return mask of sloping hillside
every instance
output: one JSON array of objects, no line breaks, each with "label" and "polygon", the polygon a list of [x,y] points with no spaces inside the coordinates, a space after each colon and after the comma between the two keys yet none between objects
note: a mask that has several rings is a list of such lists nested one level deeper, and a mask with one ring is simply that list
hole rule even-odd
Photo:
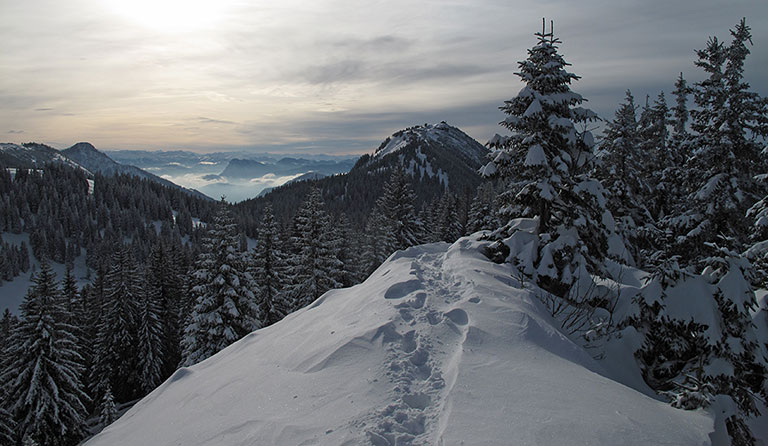
[{"label": "sloping hillside", "polygon": [[11,168],[34,169],[38,169],[43,167],[48,163],[61,164],[76,168],[85,169],[79,164],[65,156],[59,151],[47,145],[35,143],[26,143],[21,145],[10,143],[0,143],[0,165]]},{"label": "sloping hillside", "polygon": [[104,153],[98,150],[92,145],[86,142],[80,142],[67,149],[62,150],[61,153],[70,159],[92,172],[101,174],[105,176],[113,176],[121,174],[135,176],[153,181],[168,187],[175,188],[183,191],[198,198],[211,199],[197,190],[182,187],[168,180],[157,176],[132,165],[126,165],[116,162]]},{"label": "sloping hillside", "polygon": [[401,130],[386,138],[372,154],[363,155],[348,173],[335,175],[312,181],[290,183],[276,188],[264,196],[238,203],[236,208],[248,219],[258,219],[264,206],[270,202],[278,219],[287,224],[311,187],[319,188],[329,211],[336,216],[342,212],[356,225],[362,227],[394,170],[401,167],[408,173],[416,195],[415,206],[421,208],[439,198],[447,191],[460,196],[474,196],[476,189],[482,180],[478,172],[488,152],[486,148],[456,127],[442,122],[437,124],[424,124]]},{"label": "sloping hillside", "polygon": [[[592,445],[709,444],[713,421],[706,413],[677,410],[615,381],[601,364],[561,333],[536,298],[511,278],[509,266],[490,263],[480,252],[481,244],[465,237],[454,244],[423,245],[393,254],[366,282],[352,288],[330,291],[313,304],[278,323],[250,335],[200,364],[182,369],[87,444],[91,446],[148,444],[159,445],[257,444],[304,445],[504,444],[537,445],[584,444]],[[630,363],[624,373],[638,373]]]}]

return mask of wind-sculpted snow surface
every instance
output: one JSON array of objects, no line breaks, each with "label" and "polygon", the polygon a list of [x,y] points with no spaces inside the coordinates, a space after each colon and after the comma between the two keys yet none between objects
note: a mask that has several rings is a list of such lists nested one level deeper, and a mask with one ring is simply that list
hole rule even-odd
[{"label": "wind-sculpted snow surface", "polygon": [[250,335],[200,364],[182,369],[94,439],[88,445],[284,445],[495,445],[500,444],[533,445],[579,444],[598,445],[709,445],[713,422],[704,412],[683,412],[614,381],[591,356],[560,332],[531,292],[521,289],[506,265],[491,264],[480,252],[481,244],[465,237],[456,243],[423,245],[393,254],[367,281],[355,287],[327,292],[313,304],[278,323]]}]

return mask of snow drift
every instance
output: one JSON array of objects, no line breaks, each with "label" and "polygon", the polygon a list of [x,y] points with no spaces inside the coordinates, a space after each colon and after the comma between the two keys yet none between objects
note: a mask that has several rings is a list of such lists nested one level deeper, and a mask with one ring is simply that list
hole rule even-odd
[{"label": "snow drift", "polygon": [[534,295],[519,287],[508,266],[490,263],[480,252],[481,243],[465,237],[454,244],[428,244],[395,253],[363,283],[352,288],[329,291],[310,306],[265,329],[257,331],[200,364],[180,370],[87,445],[241,445],[264,444],[306,445],[497,444],[536,445],[570,444],[643,445],[654,444],[709,445],[713,421],[704,411],[684,412],[613,380],[605,367],[561,333]]}]

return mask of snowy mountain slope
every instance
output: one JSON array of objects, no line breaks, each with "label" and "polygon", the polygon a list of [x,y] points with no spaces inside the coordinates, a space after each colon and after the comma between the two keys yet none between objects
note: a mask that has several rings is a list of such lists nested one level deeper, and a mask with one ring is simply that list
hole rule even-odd
[{"label": "snowy mountain slope", "polygon": [[[36,259],[33,254],[30,258],[32,268],[30,272],[22,273],[9,281],[0,281],[0,314],[7,309],[13,314],[19,315],[19,307],[32,283],[32,271],[40,271],[40,261]],[[79,287],[91,282],[87,277],[88,268],[85,263],[86,259],[85,255],[81,255],[74,260],[73,265],[73,273]],[[0,237],[3,241],[15,246],[19,246],[22,241],[28,246],[30,246],[29,233],[14,234],[7,232],[0,232]],[[66,266],[62,264],[51,261],[49,264],[59,280],[64,277]]]},{"label": "snowy mountain slope", "polygon": [[419,246],[393,254],[369,279],[356,287],[328,292],[313,304],[270,327],[259,330],[198,365],[182,369],[87,444],[91,446],[149,444],[157,445],[260,444],[301,445],[488,444],[553,445],[557,444],[708,445],[714,422],[703,412],[679,411],[616,382],[583,350],[558,331],[538,300],[528,291],[518,288],[508,266],[492,264],[480,252],[480,243],[465,238],[452,245],[436,244]]},{"label": "snowy mountain slope", "polygon": [[436,124],[429,124],[419,125],[398,131],[384,141],[374,153],[372,160],[372,164],[397,153],[404,168],[412,175],[419,177],[439,178],[444,185],[448,186],[450,180],[452,165],[456,164],[470,167],[475,170],[483,163],[488,152],[486,148],[457,128],[443,122]]},{"label": "snowy mountain slope", "polygon": [[135,166],[120,164],[113,160],[106,154],[96,149],[92,144],[85,142],[80,142],[67,149],[62,150],[61,153],[70,159],[76,162],[92,172],[108,176],[123,174],[132,175],[151,180],[169,187],[177,188],[200,198],[211,199],[197,190],[185,188],[165,179],[145,171]]},{"label": "snowy mountain slope", "polygon": [[443,122],[412,127],[396,132],[382,142],[377,150],[360,157],[349,172],[331,176],[314,181],[288,183],[276,188],[263,196],[238,204],[248,213],[259,216],[267,202],[271,205],[278,220],[287,223],[292,218],[298,205],[296,197],[304,197],[312,186],[320,189],[328,210],[336,217],[343,212],[353,225],[363,227],[382,192],[385,184],[396,169],[403,169],[411,176],[411,185],[416,195],[415,206],[420,209],[435,204],[447,191],[459,197],[472,196],[483,180],[478,172],[488,151],[485,147],[457,128]]},{"label": "snowy mountain slope", "polygon": [[79,164],[65,156],[59,151],[44,144],[28,143],[21,145],[10,143],[0,143],[0,165],[4,165],[8,167],[28,169],[33,168],[41,168],[48,163],[53,163],[64,164],[74,168],[87,170]]},{"label": "snowy mountain slope", "polygon": [[[303,181],[312,181],[319,180],[326,177],[327,175],[317,172],[310,171],[304,174],[300,175],[284,184],[288,184]],[[269,187],[262,190],[257,196],[260,197],[264,196],[276,188],[272,187]]]},{"label": "snowy mountain slope", "polygon": [[444,122],[436,124],[429,124],[419,125],[402,130],[395,133],[386,139],[374,153],[374,157],[383,157],[398,151],[419,140],[423,141],[436,142],[444,146],[448,146],[457,148],[459,153],[476,163],[483,163],[487,154],[487,149],[476,141],[457,128],[449,125]]}]

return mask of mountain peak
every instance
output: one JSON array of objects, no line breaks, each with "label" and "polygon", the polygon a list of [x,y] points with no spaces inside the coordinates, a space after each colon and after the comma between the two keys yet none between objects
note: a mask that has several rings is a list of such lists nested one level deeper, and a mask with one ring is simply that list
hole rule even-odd
[{"label": "mountain peak", "polygon": [[434,124],[425,123],[424,125],[418,125],[395,132],[382,143],[375,151],[373,157],[379,159],[413,146],[427,145],[438,146],[467,158],[470,164],[481,164],[487,154],[487,149],[468,135],[459,129],[441,121],[440,123]]},{"label": "mountain peak", "polygon": [[78,164],[70,159],[54,148],[42,143],[29,142],[22,144],[4,143],[0,144],[0,165],[15,168],[43,168],[44,165],[50,163],[68,165],[75,168],[83,168]]},{"label": "mountain peak", "polygon": [[444,188],[450,186],[456,191],[476,188],[479,183],[477,171],[483,164],[488,153],[488,149],[461,130],[443,121],[437,124],[418,125],[398,131],[386,138],[372,156],[368,155],[363,156],[354,169],[363,170],[389,169],[394,165],[399,165],[410,175],[419,180],[437,178]]},{"label": "mountain peak", "polygon": [[86,157],[89,159],[104,159],[109,160],[110,164],[115,162],[104,153],[98,150],[89,142],[79,142],[68,148],[61,151],[62,153],[71,158],[79,162],[81,161],[76,158]]},{"label": "mountain peak", "polygon": [[87,142],[78,142],[68,149],[66,150],[85,150],[96,151],[96,149],[91,143]]}]

